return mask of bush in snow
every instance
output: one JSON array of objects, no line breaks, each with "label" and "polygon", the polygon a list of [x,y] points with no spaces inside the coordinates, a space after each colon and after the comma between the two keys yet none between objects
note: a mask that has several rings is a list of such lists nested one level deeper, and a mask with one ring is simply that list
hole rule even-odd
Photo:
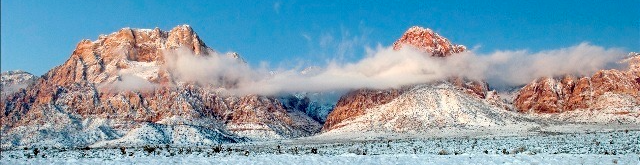
[{"label": "bush in snow", "polygon": [[449,155],[448,151],[447,151],[443,149],[439,151],[438,154],[439,155]]},{"label": "bush in snow", "polygon": [[366,155],[366,151],[367,153],[366,149],[362,149],[360,145],[355,145],[350,148],[348,150],[349,153],[353,153],[357,155]]}]

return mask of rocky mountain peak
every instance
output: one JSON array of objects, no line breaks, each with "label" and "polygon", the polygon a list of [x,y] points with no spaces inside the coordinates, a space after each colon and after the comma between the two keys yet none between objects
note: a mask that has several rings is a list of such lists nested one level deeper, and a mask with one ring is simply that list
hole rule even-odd
[{"label": "rocky mountain peak", "polygon": [[403,46],[408,45],[431,54],[437,57],[445,57],[453,54],[462,52],[466,50],[466,47],[462,45],[453,44],[446,38],[441,36],[437,33],[430,29],[417,26],[413,26],[406,31],[393,45],[394,50],[400,50]]},{"label": "rocky mountain peak", "polygon": [[163,31],[158,28],[150,29],[123,28],[116,32],[106,35],[100,35],[97,41],[83,40],[78,43],[70,58],[64,64],[53,69],[44,76],[51,77],[57,85],[68,85],[76,82],[87,81],[94,83],[101,83],[115,80],[122,69],[134,69],[142,67],[144,73],[146,74],[141,78],[157,82],[168,82],[169,77],[166,71],[160,70],[156,67],[165,63],[162,53],[166,50],[176,49],[182,47],[194,52],[197,55],[207,55],[213,51],[202,41],[194,30],[188,25],[180,25],[169,31]]},{"label": "rocky mountain peak", "polygon": [[[230,140],[225,137],[238,137],[234,141],[265,138],[287,138],[305,136],[318,132],[322,125],[298,109],[287,109],[277,98],[253,95],[245,96],[236,96],[220,95],[218,87],[179,82],[168,68],[164,54],[167,50],[178,49],[192,51],[195,56],[223,55],[214,53],[204,43],[189,25],[181,25],[169,30],[124,28],[107,35],[100,35],[96,41],[84,40],[80,41],[67,61],[51,70],[23,90],[3,97],[0,106],[5,112],[0,114],[0,130],[3,135],[10,134],[17,139],[33,139],[26,141],[2,141],[2,147],[40,144],[40,139],[47,139],[37,135],[43,132],[47,133],[56,132],[50,135],[63,141],[52,140],[50,144],[56,144],[72,146],[81,145],[102,145],[123,143],[132,144],[127,139],[141,140],[137,137],[126,137],[137,132],[159,131],[156,128],[171,128],[175,123],[196,131],[192,132],[181,130],[162,130],[163,139],[172,139],[171,133],[184,134],[190,136],[201,136],[213,143]],[[99,129],[116,130],[116,134],[110,131],[109,136],[94,137],[91,128],[76,124],[85,121],[110,121],[102,124]],[[226,53],[227,57],[242,61],[238,53]],[[46,123],[55,127],[35,127]],[[73,133],[73,137],[62,137]],[[67,139],[83,139],[77,141]],[[173,143],[166,141],[162,143]]]}]

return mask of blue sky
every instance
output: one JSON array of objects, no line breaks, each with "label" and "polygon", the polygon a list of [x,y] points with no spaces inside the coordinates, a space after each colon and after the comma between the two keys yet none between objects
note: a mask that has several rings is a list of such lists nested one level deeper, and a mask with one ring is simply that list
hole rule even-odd
[{"label": "blue sky", "polygon": [[68,58],[78,42],[83,39],[95,40],[99,34],[108,34],[124,27],[143,28],[157,27],[166,30],[181,24],[189,24],[210,47],[222,52],[233,51],[238,52],[254,67],[264,62],[276,67],[304,65],[321,65],[330,59],[352,61],[362,58],[365,46],[390,45],[408,28],[415,25],[431,28],[456,43],[470,47],[481,46],[477,51],[489,53],[498,50],[526,49],[532,51],[562,48],[586,42],[605,47],[618,47],[630,51],[640,51],[640,0],[602,1],[560,1],[552,0],[530,1],[419,1],[231,1],[129,1],[123,0],[101,1],[68,0],[54,1],[24,0],[1,0],[1,70],[21,69],[40,75],[62,63]]}]

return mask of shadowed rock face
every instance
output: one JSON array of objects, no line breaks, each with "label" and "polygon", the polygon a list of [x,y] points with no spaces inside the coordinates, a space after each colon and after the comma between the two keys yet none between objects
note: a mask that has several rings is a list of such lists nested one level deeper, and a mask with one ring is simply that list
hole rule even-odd
[{"label": "shadowed rock face", "polygon": [[[123,130],[132,129],[143,123],[159,122],[165,119],[177,116],[191,120],[207,119],[222,125],[221,130],[233,134],[235,130],[225,128],[229,124],[234,124],[234,129],[250,130],[260,132],[272,132],[279,137],[285,138],[311,135],[319,131],[321,125],[304,114],[294,110],[288,110],[275,98],[251,95],[241,97],[220,95],[218,91],[219,87],[186,83],[178,84],[164,65],[163,51],[185,47],[196,55],[209,56],[213,50],[206,46],[189,25],[181,25],[167,32],[159,29],[134,29],[126,28],[112,34],[100,36],[96,41],[82,40],[65,63],[52,69],[27,88],[2,98],[0,105],[2,112],[0,117],[2,133],[12,134],[12,128],[48,124],[60,125],[82,129],[77,122],[91,118],[101,118],[119,121],[132,121],[133,124],[113,126]],[[135,69],[141,64],[148,65],[152,70],[142,78],[157,86],[139,90],[112,90],[102,85],[120,80],[122,70]],[[76,122],[56,122],[56,120],[49,120],[53,114],[60,114]],[[244,136],[251,138],[251,133]],[[7,146],[6,141],[3,141],[3,146]],[[25,145],[20,143],[8,145]]]},{"label": "shadowed rock face", "polygon": [[404,89],[375,90],[369,89],[360,89],[348,93],[339,100],[334,109],[329,115],[323,127],[323,130],[327,130],[336,129],[335,125],[345,120],[359,116],[364,115],[366,109],[376,107],[374,106],[385,104],[391,101],[403,93]]},{"label": "shadowed rock face", "polygon": [[[559,78],[539,78],[523,87],[519,92],[514,101],[514,106],[521,112],[546,113],[556,113],[581,109],[596,109],[616,107],[617,108],[625,107],[640,106],[640,56],[634,55],[624,61],[629,62],[629,69],[625,70],[618,70],[614,69],[608,70],[602,70],[589,77],[582,77],[566,76]],[[625,99],[616,101],[602,101],[613,96],[621,96]]]},{"label": "shadowed rock face", "polygon": [[[327,131],[338,128],[335,126],[344,121],[355,118],[364,114],[366,109],[375,107],[389,102],[395,99],[399,96],[406,90],[412,87],[408,86],[401,89],[374,90],[372,89],[360,89],[352,91],[340,99],[334,109],[329,115],[323,127],[323,131]],[[434,32],[430,29],[415,26],[408,29],[393,45],[395,50],[399,50],[406,46],[410,46],[422,51],[435,57],[441,57],[445,58],[452,55],[465,51],[467,49],[462,45],[457,45],[453,44],[447,39]],[[486,82],[469,80],[459,77],[452,77],[445,80],[466,93],[472,96],[483,99],[487,98],[488,86]]]}]

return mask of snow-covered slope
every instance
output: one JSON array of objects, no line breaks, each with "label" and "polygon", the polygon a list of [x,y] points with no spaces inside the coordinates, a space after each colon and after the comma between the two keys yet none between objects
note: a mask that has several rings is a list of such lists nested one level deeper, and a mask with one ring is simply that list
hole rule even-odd
[{"label": "snow-covered slope", "polygon": [[364,132],[374,131],[389,132],[406,132],[410,133],[421,132],[426,132],[432,129],[438,129],[447,127],[465,129],[473,129],[487,127],[496,127],[517,125],[536,125],[531,120],[520,115],[514,112],[508,111],[492,105],[484,100],[472,96],[466,93],[461,91],[454,86],[447,82],[432,84],[425,84],[414,86],[409,89],[388,103],[364,110],[364,114],[351,119],[344,120],[340,123],[336,124],[324,134]]},{"label": "snow-covered slope", "polygon": [[131,130],[120,138],[112,140],[100,141],[90,146],[93,147],[126,146],[162,145],[185,146],[192,146],[211,145],[215,144],[241,142],[246,141],[246,139],[239,138],[228,133],[222,132],[218,129],[209,128],[190,125],[167,125],[151,123],[140,124],[139,127]]},{"label": "snow-covered slope", "polygon": [[32,84],[36,81],[37,77],[27,72],[20,70],[13,70],[15,71],[10,71],[2,72],[0,78],[0,88],[2,92],[2,98],[3,98],[7,95],[14,93],[20,89],[23,89]]}]

